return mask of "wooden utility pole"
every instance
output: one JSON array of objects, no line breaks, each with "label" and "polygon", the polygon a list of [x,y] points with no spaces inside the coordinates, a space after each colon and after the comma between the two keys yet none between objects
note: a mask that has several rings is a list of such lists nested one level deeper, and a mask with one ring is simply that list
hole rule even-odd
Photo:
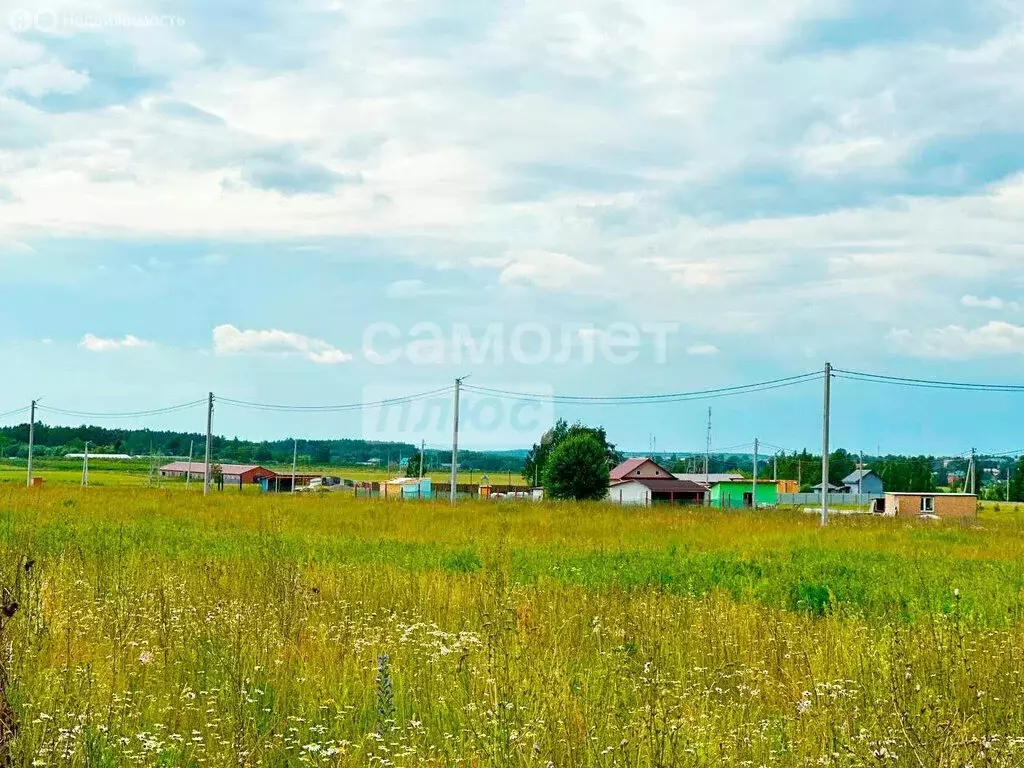
[{"label": "wooden utility pole", "polygon": [[30,423],[28,448],[27,469],[27,487],[31,487],[33,482],[33,462],[34,440],[35,417],[37,401],[32,399],[30,410]]},{"label": "wooden utility pole", "polygon": [[208,396],[208,412],[206,436],[205,461],[204,486],[204,495],[209,495],[211,489],[212,475],[211,457],[212,447],[212,424],[214,405],[214,396],[211,391]]}]

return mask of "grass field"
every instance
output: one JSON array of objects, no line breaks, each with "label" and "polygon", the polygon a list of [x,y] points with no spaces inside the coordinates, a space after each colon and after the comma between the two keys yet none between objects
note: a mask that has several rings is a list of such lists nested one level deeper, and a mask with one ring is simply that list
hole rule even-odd
[{"label": "grass field", "polygon": [[0,579],[20,606],[2,628],[8,710],[0,711],[0,722],[17,722],[17,736],[6,745],[11,766],[494,765],[527,766],[808,766],[812,765],[1017,766],[1024,760],[1024,514],[987,508],[977,522],[940,524],[846,517],[822,532],[811,517],[795,513],[632,510],[582,505],[385,503],[334,496],[202,496],[169,489],[52,487],[34,491],[0,486]]}]

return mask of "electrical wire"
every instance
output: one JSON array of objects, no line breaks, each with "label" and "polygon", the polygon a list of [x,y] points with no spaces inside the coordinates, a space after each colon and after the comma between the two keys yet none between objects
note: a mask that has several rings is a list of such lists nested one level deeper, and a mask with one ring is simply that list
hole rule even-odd
[{"label": "electrical wire", "polygon": [[190,409],[206,403],[206,398],[186,403],[150,410],[130,412],[86,412],[63,409],[41,404],[37,405],[37,411],[53,413],[68,416],[102,419],[137,418],[141,417],[174,413]]},{"label": "electrical wire", "polygon": [[1005,384],[989,384],[921,379],[885,375],[845,370],[836,368],[832,370],[836,377],[858,381],[873,383],[883,383],[901,386],[924,388],[970,391],[1009,392],[1024,392],[1024,384],[1019,385]]},{"label": "electrical wire", "polygon": [[434,390],[412,395],[376,401],[336,405],[308,406],[299,406],[279,404],[258,403],[227,398],[217,398],[215,402],[241,408],[267,411],[290,412],[338,412],[358,410],[370,407],[397,405],[420,401],[444,393],[448,393],[452,391],[451,387],[444,387]]},{"label": "electrical wire", "polygon": [[23,413],[28,410],[28,406],[24,406],[7,412],[0,413],[0,420],[20,413]]},{"label": "electrical wire", "polygon": [[788,387],[822,378],[824,374],[820,371],[796,376],[744,385],[679,393],[613,396],[542,395],[466,385],[462,388],[467,392],[507,399],[513,399],[571,404],[609,405],[652,404],[667,402],[681,402],[691,400],[701,400],[753,393]]}]

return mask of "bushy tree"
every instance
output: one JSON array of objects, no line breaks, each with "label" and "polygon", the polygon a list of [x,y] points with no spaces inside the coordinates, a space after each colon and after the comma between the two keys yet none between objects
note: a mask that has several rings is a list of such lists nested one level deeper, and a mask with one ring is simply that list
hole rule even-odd
[{"label": "bushy tree", "polygon": [[559,419],[551,429],[544,433],[539,443],[535,444],[528,453],[524,464],[523,477],[531,484],[544,478],[549,457],[558,446],[570,436],[589,435],[601,445],[608,470],[622,462],[622,456],[614,445],[608,442],[606,431],[603,427],[588,427],[579,422],[570,425],[563,419]]},{"label": "bushy tree", "polygon": [[566,437],[553,449],[547,459],[544,472],[545,497],[550,499],[573,500],[600,500],[606,497],[609,481],[609,469],[606,449],[599,439],[592,434],[580,432]]},{"label": "bushy tree", "polygon": [[1020,502],[1024,501],[1024,455],[1017,462],[1011,471],[1009,487],[1009,501]]},{"label": "bushy tree", "polygon": [[421,459],[421,455],[417,452],[412,455],[407,461],[404,473],[406,477],[418,477],[420,473]]}]

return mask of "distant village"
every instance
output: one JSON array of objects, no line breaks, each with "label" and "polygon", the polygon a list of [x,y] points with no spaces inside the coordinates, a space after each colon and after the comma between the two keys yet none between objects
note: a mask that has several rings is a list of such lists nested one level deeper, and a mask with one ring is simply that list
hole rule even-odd
[{"label": "distant village", "polygon": [[[800,493],[798,480],[746,477],[738,472],[714,473],[674,473],[651,457],[628,458],[611,470],[606,502],[627,507],[677,506],[706,507],[725,510],[797,507],[821,504],[822,483],[816,484],[810,493]],[[436,482],[428,476],[398,477],[382,481],[356,481],[318,473],[278,472],[260,465],[215,464],[212,469],[214,485],[220,489],[258,485],[264,493],[348,492],[358,496],[403,500],[444,498],[452,491],[450,482]],[[975,493],[937,492],[886,492],[883,480],[874,470],[865,467],[856,470],[844,478],[841,485],[828,484],[829,502],[836,508],[854,508],[865,513],[890,516],[965,517],[976,515],[978,498]],[[461,497],[543,500],[544,488],[495,483],[485,474],[475,483],[458,484],[457,492]],[[204,463],[176,461],[159,468],[159,477],[204,482],[206,469]]]}]

